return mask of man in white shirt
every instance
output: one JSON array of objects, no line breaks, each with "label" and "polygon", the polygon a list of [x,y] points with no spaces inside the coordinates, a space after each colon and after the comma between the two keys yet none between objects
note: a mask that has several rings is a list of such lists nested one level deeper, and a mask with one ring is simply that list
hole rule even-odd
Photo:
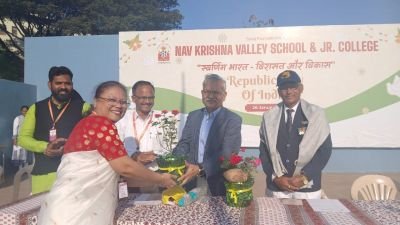
[{"label": "man in white shirt", "polygon": [[[141,80],[136,82],[133,86],[131,99],[135,106],[127,110],[123,118],[117,122],[116,126],[120,137],[123,142],[128,154],[135,160],[143,164],[151,170],[157,170],[158,168],[157,164],[155,161],[156,157],[156,153],[160,151],[161,147],[157,139],[157,133],[156,128],[152,126],[155,114],[152,109],[154,105],[155,93],[155,89],[151,82]],[[127,179],[128,187],[128,192],[143,193],[150,193],[159,192],[159,188],[157,187],[139,180]]]},{"label": "man in white shirt", "polygon": [[133,103],[135,104],[135,107],[128,109],[125,115],[117,124],[119,135],[124,144],[128,154],[134,159],[146,165],[152,163],[156,157],[155,151],[160,149],[157,138],[155,129],[152,125],[154,118],[154,114],[151,108],[154,106],[155,92],[154,86],[149,81],[138,81],[133,85],[131,98]]}]

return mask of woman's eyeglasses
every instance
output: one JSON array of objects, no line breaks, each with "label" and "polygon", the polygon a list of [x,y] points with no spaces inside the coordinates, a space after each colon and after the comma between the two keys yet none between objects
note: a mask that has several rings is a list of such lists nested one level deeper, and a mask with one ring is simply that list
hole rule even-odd
[{"label": "woman's eyeglasses", "polygon": [[119,104],[123,106],[127,106],[130,104],[125,100],[126,101],[114,99],[112,98],[107,98],[99,97],[97,98],[105,101],[110,105],[113,106],[115,106]]}]

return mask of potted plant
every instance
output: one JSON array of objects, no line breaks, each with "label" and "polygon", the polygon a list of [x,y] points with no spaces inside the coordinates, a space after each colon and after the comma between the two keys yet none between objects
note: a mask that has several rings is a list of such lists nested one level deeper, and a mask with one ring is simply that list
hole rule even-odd
[{"label": "potted plant", "polygon": [[156,160],[160,171],[170,173],[179,177],[184,173],[185,165],[184,157],[172,155],[172,151],[178,142],[178,124],[179,120],[178,117],[179,111],[177,110],[167,111],[169,110],[162,110],[160,114],[155,114],[155,118],[152,124],[152,126],[156,127],[157,133],[157,140],[162,148],[159,152],[159,155]]},{"label": "potted plant", "polygon": [[[225,183],[226,191],[226,202],[228,206],[235,207],[245,207],[249,205],[253,199],[252,187],[254,183],[254,177],[253,173],[255,172],[257,167],[260,163],[260,159],[252,156],[250,157],[243,157],[235,153],[230,156],[230,158],[226,159],[222,157],[220,158],[221,162],[221,167],[227,171],[224,174],[226,179]],[[239,177],[238,174],[244,174],[245,176],[241,175],[239,179],[234,179],[231,177]]]}]

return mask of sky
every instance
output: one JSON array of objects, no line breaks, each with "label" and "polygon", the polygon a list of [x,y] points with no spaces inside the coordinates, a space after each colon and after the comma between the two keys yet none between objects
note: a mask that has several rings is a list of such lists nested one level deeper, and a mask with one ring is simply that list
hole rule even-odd
[{"label": "sky", "polygon": [[252,14],[259,20],[266,21],[273,19],[275,27],[294,26],[335,25],[364,24],[387,24],[400,23],[400,0],[274,0],[178,0],[180,5],[179,9],[184,17],[181,27],[185,30],[192,29],[211,29],[252,27],[248,20]]}]

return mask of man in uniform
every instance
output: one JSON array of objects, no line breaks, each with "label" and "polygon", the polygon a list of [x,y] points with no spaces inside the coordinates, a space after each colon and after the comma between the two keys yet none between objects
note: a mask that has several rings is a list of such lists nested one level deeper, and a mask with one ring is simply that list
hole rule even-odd
[{"label": "man in uniform", "polygon": [[277,79],[278,92],[283,101],[270,110],[264,113],[260,129],[260,158],[262,162],[263,169],[267,176],[267,195],[279,198],[314,199],[321,198],[321,174],[330,157],[332,149],[332,144],[329,125],[323,109],[300,98],[303,91],[303,85],[297,73],[290,70],[286,70],[279,74]]}]

